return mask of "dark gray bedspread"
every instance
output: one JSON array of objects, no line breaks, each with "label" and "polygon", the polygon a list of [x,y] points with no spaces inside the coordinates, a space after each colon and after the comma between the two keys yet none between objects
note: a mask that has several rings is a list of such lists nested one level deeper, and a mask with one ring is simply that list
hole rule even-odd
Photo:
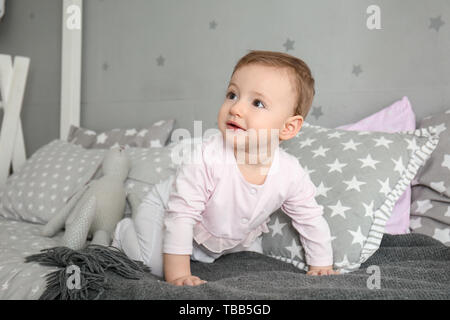
[{"label": "dark gray bedspread", "polygon": [[[234,253],[222,257],[210,264],[191,262],[192,273],[209,282],[205,284],[195,287],[179,287],[171,285],[150,274],[139,280],[126,280],[114,274],[108,274],[108,280],[112,287],[102,295],[103,299],[265,299],[450,299],[450,248],[428,236],[417,234],[385,235],[378,251],[356,271],[348,274],[328,276],[307,276],[304,272],[289,264],[257,253],[247,252]],[[367,273],[370,265],[378,265],[380,272],[380,289],[369,289],[367,283],[377,285],[372,280],[373,273]]]}]

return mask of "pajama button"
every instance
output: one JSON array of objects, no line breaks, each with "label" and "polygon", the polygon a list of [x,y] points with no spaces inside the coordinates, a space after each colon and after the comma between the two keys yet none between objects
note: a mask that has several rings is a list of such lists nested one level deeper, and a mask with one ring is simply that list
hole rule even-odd
[{"label": "pajama button", "polygon": [[246,218],[242,218],[241,220],[242,224],[247,224],[249,220]]},{"label": "pajama button", "polygon": [[251,194],[256,194],[257,190],[254,188],[253,187],[250,191]]}]

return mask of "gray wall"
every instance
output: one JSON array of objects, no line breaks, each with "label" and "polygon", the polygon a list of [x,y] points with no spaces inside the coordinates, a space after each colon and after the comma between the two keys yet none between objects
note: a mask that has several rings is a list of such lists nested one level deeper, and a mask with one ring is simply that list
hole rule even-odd
[{"label": "gray wall", "polygon": [[20,55],[30,57],[30,67],[23,104],[22,119],[26,150],[28,156],[38,148],[59,136],[59,117],[61,54],[61,21],[62,1],[58,0],[6,0],[6,14],[0,22],[0,53],[14,55]]},{"label": "gray wall", "polygon": [[[406,95],[410,99],[418,120],[432,113],[443,111],[450,107],[450,0],[369,0],[279,0],[275,1],[241,0],[226,1],[212,0],[84,0],[84,26],[81,125],[90,129],[103,130],[118,127],[146,126],[156,120],[175,117],[178,127],[193,128],[193,120],[203,120],[203,129],[214,127],[218,110],[222,103],[228,79],[236,61],[250,49],[276,50],[290,53],[303,59],[310,65],[316,80],[316,96],[306,122],[332,127],[356,121],[377,111]],[[5,19],[0,24],[0,52],[31,56],[31,69],[23,113],[23,118],[27,149],[30,153],[59,135],[60,47],[60,19],[61,5],[59,0],[8,0]],[[368,30],[366,8],[374,3],[381,8],[381,30]]]}]

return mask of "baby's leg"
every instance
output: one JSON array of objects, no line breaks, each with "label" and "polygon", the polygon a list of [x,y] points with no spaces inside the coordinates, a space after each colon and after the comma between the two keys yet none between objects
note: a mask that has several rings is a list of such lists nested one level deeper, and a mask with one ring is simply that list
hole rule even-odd
[{"label": "baby's leg", "polygon": [[[116,227],[113,244],[116,247],[120,249],[131,259],[141,261],[151,269],[151,273],[158,276],[163,277],[162,241],[163,233],[162,223],[164,212],[157,207],[149,204],[148,201],[143,201],[140,205],[135,219],[126,218],[120,221]],[[148,198],[150,194],[145,197]]]},{"label": "baby's leg", "polygon": [[123,251],[129,258],[134,260],[143,261],[139,244],[134,226],[132,219],[128,218],[123,218],[117,225],[114,234],[112,243],[111,245]]},{"label": "baby's leg", "polygon": [[167,205],[172,186],[174,180],[174,176],[170,176],[169,178],[156,185],[152,189],[143,200],[139,208],[134,221],[138,240],[143,260],[152,268],[152,274],[163,276],[163,255],[162,250],[163,246],[164,226],[164,218]]},{"label": "baby's leg", "polygon": [[163,278],[163,253],[162,253],[165,210],[169,195],[173,179],[172,177],[155,186],[145,197],[139,206],[136,214],[133,219],[128,218],[124,219],[117,225],[113,245],[124,251],[130,258],[141,261],[151,268],[151,273]]}]

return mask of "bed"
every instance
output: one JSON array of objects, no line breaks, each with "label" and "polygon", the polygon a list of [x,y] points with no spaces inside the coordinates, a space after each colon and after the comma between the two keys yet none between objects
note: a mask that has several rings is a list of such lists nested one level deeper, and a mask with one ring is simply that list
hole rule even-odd
[{"label": "bed", "polygon": [[10,220],[4,218],[0,218],[0,236],[1,240],[0,259],[0,299],[24,299],[31,300],[38,299],[42,294],[46,287],[46,275],[56,270],[55,268],[46,267],[36,263],[25,263],[25,257],[33,253],[37,253],[43,248],[57,246],[59,237],[51,238],[41,237],[41,225]]},{"label": "bed", "polygon": [[[450,248],[428,236],[419,234],[391,235],[385,234],[377,252],[363,264],[359,270],[343,275],[323,277],[311,277],[291,264],[255,252],[243,252],[231,254],[222,257],[212,264],[192,262],[192,272],[208,282],[200,291],[198,287],[176,287],[149,273],[138,280],[125,279],[112,272],[107,272],[108,287],[98,299],[115,300],[144,299],[148,300],[169,299],[193,300],[225,299],[239,300],[266,299],[298,300],[305,299],[445,299],[450,299]],[[39,299],[46,289],[46,276],[57,269],[34,263],[24,263],[25,256],[39,252],[43,248],[57,247],[60,236],[53,238],[47,238],[40,235],[41,226],[29,223],[0,219],[0,299]],[[379,284],[374,277],[378,271],[380,276]]]},{"label": "bed", "polygon": [[[188,300],[193,299],[272,300],[333,299],[340,300],[373,299],[449,299],[450,295],[450,251],[448,247],[428,236],[417,234],[399,235],[395,236],[386,234],[383,239],[379,250],[356,271],[345,275],[312,278],[291,264],[263,255],[251,252],[242,252],[224,256],[212,264],[192,263],[192,272],[209,282],[200,290],[188,287],[174,287],[149,274],[140,280],[124,280],[114,274],[110,274],[112,287],[103,294],[102,299],[179,299]],[[373,281],[377,271],[380,275],[380,282]]]},{"label": "bed", "polygon": [[[209,282],[201,287],[176,287],[147,272],[138,280],[126,279],[112,272],[106,271],[108,287],[98,298],[105,299],[281,299],[450,299],[450,248],[444,242],[425,234],[413,233],[395,235],[373,230],[366,238],[372,241],[371,247],[366,248],[365,258],[352,270],[340,275],[324,277],[312,277],[307,275],[299,260],[291,252],[291,256],[275,251],[264,254],[249,252],[233,253],[220,258],[212,264],[192,262],[192,273]],[[25,257],[38,253],[44,249],[59,246],[63,232],[51,238],[41,236],[44,220],[0,216],[0,299],[39,299],[47,289],[46,275],[58,270],[35,262],[25,263]],[[2,124],[2,139],[0,143],[0,186],[4,184],[27,163],[20,120],[20,111],[29,60],[14,59],[14,65],[11,57],[3,56],[2,73],[10,75],[2,78],[1,90],[7,98],[0,107],[5,108],[5,119]],[[81,28],[75,28],[70,32],[63,28],[63,67],[61,95],[61,140],[67,140],[71,126],[79,126],[80,103],[79,99],[81,66]],[[81,0],[64,0],[63,15],[81,16]],[[141,192],[148,192],[147,178],[133,177],[133,186],[142,184]],[[448,194],[441,193],[443,207],[449,208]],[[441,234],[448,234],[448,226],[441,220]],[[20,188],[10,194],[11,199],[20,192]],[[88,180],[93,178],[95,170],[86,175]],[[422,201],[433,200],[434,195],[429,195]],[[158,151],[153,150],[149,153],[154,159]],[[164,171],[155,173],[157,182],[161,175]],[[41,208],[30,207],[29,214]],[[378,219],[382,220],[383,212],[379,211]],[[392,206],[386,206],[385,211],[392,210]],[[417,186],[425,182],[413,181]],[[15,203],[1,203],[6,207]],[[411,221],[417,225],[417,216]],[[10,176],[10,164],[14,174]],[[145,153],[147,149],[143,148],[139,152]],[[131,200],[130,211],[134,207]]]}]

